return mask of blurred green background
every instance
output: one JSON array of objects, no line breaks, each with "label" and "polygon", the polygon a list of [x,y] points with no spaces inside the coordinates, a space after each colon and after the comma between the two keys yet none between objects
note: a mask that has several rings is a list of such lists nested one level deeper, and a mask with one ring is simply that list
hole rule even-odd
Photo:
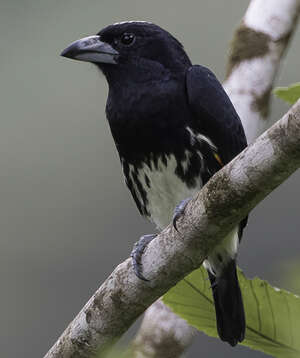
[{"label": "blurred green background", "polygon": [[[150,20],[167,29],[182,41],[193,62],[208,65],[223,81],[228,51],[228,43],[248,4],[247,0],[173,1],[114,0],[91,1],[67,0],[0,0],[0,103],[1,109],[0,152],[1,173],[0,198],[1,256],[0,265],[1,293],[0,314],[1,318],[0,339],[0,357],[42,357],[93,292],[120,261],[128,257],[133,244],[141,234],[153,232],[153,227],[140,217],[124,184],[118,159],[105,117],[105,106],[107,87],[105,80],[94,66],[64,59],[58,55],[72,40],[95,33],[110,23],[131,19]],[[239,254],[239,263],[248,276],[258,275],[274,284],[291,287],[283,282],[285,262],[297,262],[300,250],[299,229],[299,171],[254,210]],[[188,353],[188,357],[263,357],[263,354],[240,347],[234,349],[200,333]],[[300,37],[297,31],[276,83],[285,85],[299,80]],[[272,117],[277,120],[288,108],[280,100],[274,99]]]}]

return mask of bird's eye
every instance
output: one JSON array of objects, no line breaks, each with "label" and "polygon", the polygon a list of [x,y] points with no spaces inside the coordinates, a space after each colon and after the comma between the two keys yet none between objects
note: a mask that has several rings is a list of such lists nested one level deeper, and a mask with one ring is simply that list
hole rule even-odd
[{"label": "bird's eye", "polygon": [[121,38],[121,43],[127,46],[131,45],[134,41],[135,39],[135,35],[131,33],[124,33]]}]

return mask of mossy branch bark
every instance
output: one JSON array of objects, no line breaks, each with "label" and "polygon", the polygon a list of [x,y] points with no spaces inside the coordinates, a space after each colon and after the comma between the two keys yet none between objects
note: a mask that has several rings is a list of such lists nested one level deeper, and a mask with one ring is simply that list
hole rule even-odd
[{"label": "mossy branch bark", "polygon": [[184,217],[178,221],[178,233],[172,226],[168,226],[147,248],[143,258],[144,272],[151,282],[144,282],[136,278],[132,268],[131,259],[127,260],[119,265],[95,293],[46,355],[45,358],[87,358],[105,350],[121,336],[144,310],[186,275],[199,266],[208,254],[236,224],[265,197],[300,167],[300,99],[285,116],[261,136],[237,157],[216,174],[190,202],[187,206]]}]

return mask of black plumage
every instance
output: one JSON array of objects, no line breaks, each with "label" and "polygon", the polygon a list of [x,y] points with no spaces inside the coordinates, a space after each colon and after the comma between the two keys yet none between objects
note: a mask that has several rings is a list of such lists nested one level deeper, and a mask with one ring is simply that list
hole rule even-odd
[{"label": "black plumage", "polygon": [[[182,45],[171,34],[154,24],[143,22],[126,22],[107,26],[96,35],[79,40],[71,44],[62,54],[66,57],[95,63],[105,75],[109,85],[106,113],[114,140],[120,157],[126,183],[141,214],[154,222],[160,230],[170,222],[175,206],[188,197],[192,196],[208,181],[210,177],[231,160],[247,146],[246,139],[240,119],[222,86],[210,70],[200,65],[192,65]],[[238,243],[242,235],[242,230],[246,222],[246,218],[209,256],[205,262],[212,286],[216,310],[217,325],[220,338],[234,345],[243,340],[245,331],[245,321],[243,304],[237,277],[235,260]]]}]

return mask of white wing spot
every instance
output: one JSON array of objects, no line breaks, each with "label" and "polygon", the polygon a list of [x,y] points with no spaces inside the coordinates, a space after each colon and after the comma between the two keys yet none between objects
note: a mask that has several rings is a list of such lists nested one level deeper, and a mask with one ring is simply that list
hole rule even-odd
[{"label": "white wing spot", "polygon": [[191,144],[193,145],[197,139],[199,141],[204,141],[215,151],[217,151],[217,148],[215,144],[207,137],[202,134],[195,134],[191,128],[187,126],[186,129],[189,133],[191,137]]}]

